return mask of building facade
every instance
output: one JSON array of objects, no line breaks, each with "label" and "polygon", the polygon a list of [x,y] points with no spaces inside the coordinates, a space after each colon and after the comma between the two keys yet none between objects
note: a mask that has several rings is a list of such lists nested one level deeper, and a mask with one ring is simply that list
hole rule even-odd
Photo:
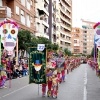
[{"label": "building facade", "polygon": [[49,15],[50,13],[49,20],[49,34],[50,40],[53,42],[51,43],[55,43],[59,45],[59,47],[63,48],[61,49],[68,48],[70,51],[71,49],[71,35],[72,19],[72,1],[70,0],[49,0]]},{"label": "building facade", "polygon": [[7,18],[11,19],[15,21],[19,24],[21,30],[22,29],[29,30],[30,32],[34,34],[35,30],[34,21],[35,12],[34,7],[34,0],[0,0],[0,21],[2,21],[6,18]]},{"label": "building facade", "polygon": [[82,38],[83,46],[83,54],[85,54],[90,55],[92,50],[94,47],[94,31],[93,27],[95,23],[93,22],[87,21],[82,19],[82,29],[83,37],[82,35],[83,39]]},{"label": "building facade", "polygon": [[60,44],[60,47],[63,48],[69,48],[67,49],[71,50],[71,38],[72,24],[72,0],[60,0],[59,3],[59,9],[60,21],[57,23],[60,23],[60,29],[59,27],[60,33],[59,40]]},{"label": "building facade", "polygon": [[49,2],[48,0],[34,0],[36,1],[35,6],[35,10],[36,14],[35,17],[36,15],[35,22],[36,30],[35,35],[38,36],[44,37],[49,39],[49,35],[48,30],[49,26],[48,22],[49,12],[48,10]]},{"label": "building facade", "polygon": [[83,45],[82,41],[83,37],[82,39],[83,34],[82,33],[82,29],[80,28],[74,27],[76,28],[72,28],[72,36],[71,40],[72,42],[71,46],[72,50],[72,54],[76,55],[83,54]]},{"label": "building facade", "polygon": [[76,27],[78,28],[74,27],[72,29],[72,36],[71,41],[72,39],[72,46],[71,44],[72,49],[72,53],[75,54],[80,54],[91,55],[92,50],[94,47],[94,31],[93,27],[95,23],[96,22],[93,22],[81,19],[82,24],[81,28]]}]

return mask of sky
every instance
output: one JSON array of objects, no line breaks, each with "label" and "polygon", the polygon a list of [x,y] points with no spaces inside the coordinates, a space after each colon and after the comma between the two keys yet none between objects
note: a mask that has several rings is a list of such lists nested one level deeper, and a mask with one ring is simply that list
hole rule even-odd
[{"label": "sky", "polygon": [[94,22],[99,22],[100,20],[100,0],[71,0],[73,1],[72,8],[73,12],[72,10],[72,16],[73,16],[72,18],[73,22],[72,20],[73,24],[72,22],[73,26],[74,27],[80,27],[81,24],[80,19],[88,20]]}]

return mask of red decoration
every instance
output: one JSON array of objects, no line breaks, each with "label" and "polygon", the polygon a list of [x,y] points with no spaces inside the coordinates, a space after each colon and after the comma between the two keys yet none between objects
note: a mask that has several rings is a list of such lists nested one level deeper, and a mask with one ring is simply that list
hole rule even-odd
[{"label": "red decoration", "polygon": [[7,23],[10,23],[12,21],[8,20],[7,19]]},{"label": "red decoration", "polygon": [[4,64],[6,64],[6,60],[2,60],[0,61]]},{"label": "red decoration", "polygon": [[15,34],[15,30],[11,30],[11,33],[14,34]]},{"label": "red decoration", "polygon": [[3,23],[2,21],[1,25],[5,24]]},{"label": "red decoration", "polygon": [[7,29],[4,29],[3,32],[5,34],[9,33],[8,32]]},{"label": "red decoration", "polygon": [[100,22],[96,23],[93,27],[95,30],[96,27],[100,25]]}]

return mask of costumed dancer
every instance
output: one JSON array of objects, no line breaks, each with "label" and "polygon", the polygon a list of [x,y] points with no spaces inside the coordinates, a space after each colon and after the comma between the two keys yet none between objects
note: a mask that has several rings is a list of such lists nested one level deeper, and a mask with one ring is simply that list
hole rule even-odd
[{"label": "costumed dancer", "polygon": [[58,92],[58,81],[57,74],[57,70],[55,70],[52,76],[52,81],[51,94],[50,98],[57,98]]},{"label": "costumed dancer", "polygon": [[60,84],[62,81],[62,77],[60,72],[57,72],[58,83]]},{"label": "costumed dancer", "polygon": [[52,81],[52,76],[49,76],[48,79],[48,87],[47,96],[50,97],[51,97],[51,93]]},{"label": "costumed dancer", "polygon": [[62,81],[65,82],[65,70],[64,69],[61,71],[62,75]]},{"label": "costumed dancer", "polygon": [[7,78],[6,69],[4,68],[1,69],[0,67],[0,88],[6,88],[5,83]]},{"label": "costumed dancer", "polygon": [[45,97],[46,95],[46,88],[47,84],[45,83],[43,83],[42,86],[42,96]]}]

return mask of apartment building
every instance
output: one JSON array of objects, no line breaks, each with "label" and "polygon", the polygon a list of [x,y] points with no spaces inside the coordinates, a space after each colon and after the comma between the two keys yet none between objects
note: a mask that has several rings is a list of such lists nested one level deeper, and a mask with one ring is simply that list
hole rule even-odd
[{"label": "apartment building", "polygon": [[59,11],[60,19],[59,24],[60,22],[60,29],[59,27],[60,34],[59,38],[60,44],[59,44],[61,48],[69,48],[67,49],[71,50],[71,38],[72,24],[72,0],[59,0]]},{"label": "apartment building", "polygon": [[82,39],[83,34],[82,33],[82,29],[80,28],[74,27],[76,28],[72,28],[72,35],[71,42],[72,42],[71,46],[72,50],[72,54],[76,55],[83,54],[83,42],[82,41],[83,37]]},{"label": "apartment building", "polygon": [[48,22],[49,12],[48,10],[49,2],[48,0],[34,0],[36,1],[35,5],[35,9],[36,15],[34,16],[36,16],[35,20],[35,24],[34,24],[36,27],[35,35],[38,36],[44,37],[49,39],[49,35],[48,30],[49,26]]},{"label": "apartment building", "polygon": [[57,45],[57,38],[58,40],[57,33],[57,6],[59,9],[59,5],[57,1],[58,0],[49,0],[49,38],[52,43],[56,43]]},{"label": "apartment building", "polygon": [[95,23],[96,22],[93,22],[85,20],[82,19],[82,29],[83,37],[82,35],[83,39],[82,38],[83,46],[83,54],[89,54],[87,55],[91,54],[91,52],[94,46],[94,31],[93,27]]},{"label": "apartment building", "polygon": [[59,45],[59,47],[63,48],[62,49],[66,48],[70,48],[68,49],[71,50],[71,34],[72,18],[72,1],[70,0],[49,0],[49,15],[50,13],[49,18],[49,37],[53,44],[54,43],[55,43]]},{"label": "apartment building", "polygon": [[33,0],[0,0],[0,22],[4,21],[5,18],[7,18],[11,19],[15,21],[19,24],[21,30],[22,29],[29,30],[30,32],[34,34],[35,30],[34,22],[35,12],[34,5],[35,1]]}]

